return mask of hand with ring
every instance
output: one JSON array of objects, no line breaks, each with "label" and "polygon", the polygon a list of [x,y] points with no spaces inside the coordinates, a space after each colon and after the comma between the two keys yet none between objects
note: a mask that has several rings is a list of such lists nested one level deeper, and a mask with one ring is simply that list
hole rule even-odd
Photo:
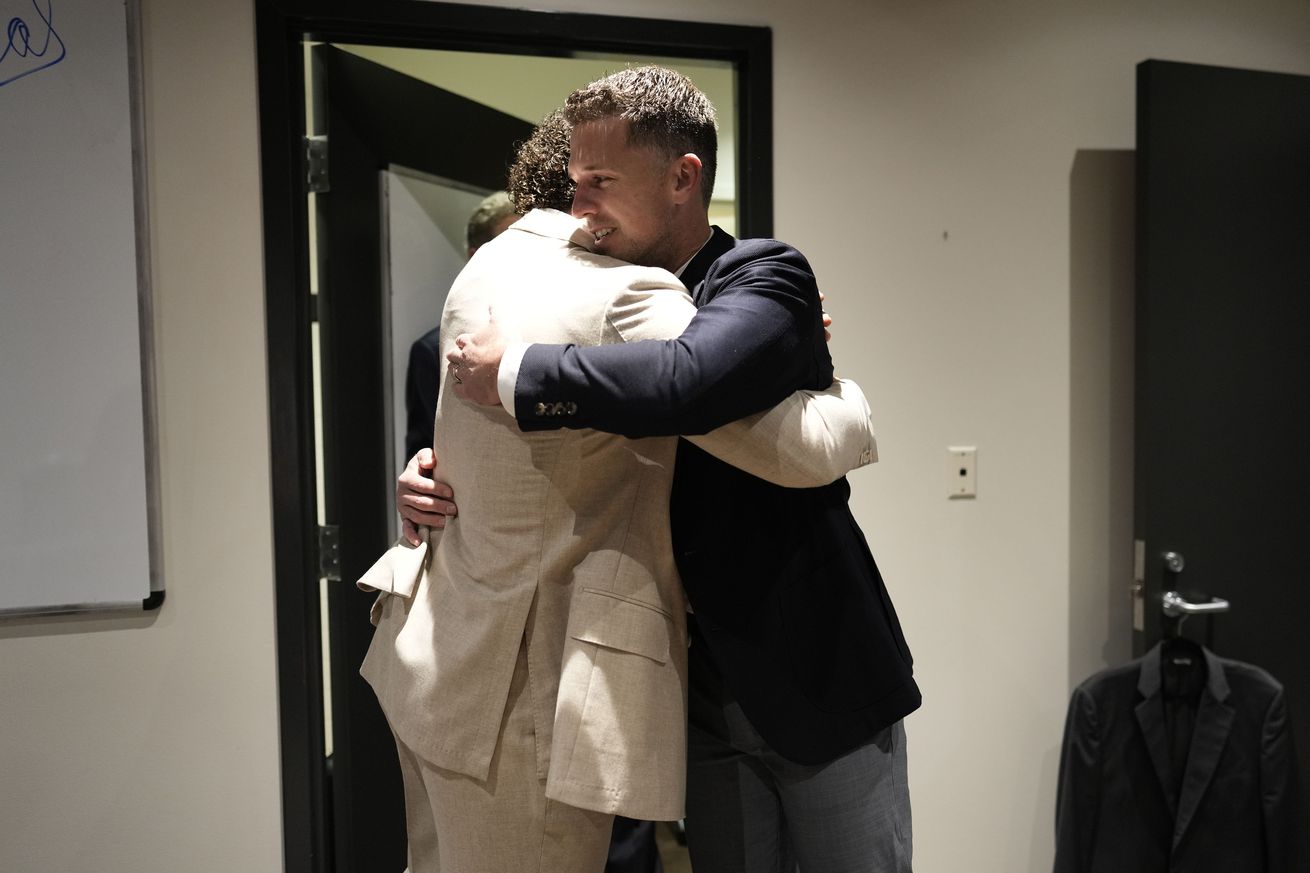
[{"label": "hand with ring", "polygon": [[493,312],[489,308],[487,322],[473,333],[465,333],[456,337],[454,349],[446,355],[456,395],[464,400],[483,405],[500,405],[497,383],[500,365],[507,343],[507,339],[496,320]]}]

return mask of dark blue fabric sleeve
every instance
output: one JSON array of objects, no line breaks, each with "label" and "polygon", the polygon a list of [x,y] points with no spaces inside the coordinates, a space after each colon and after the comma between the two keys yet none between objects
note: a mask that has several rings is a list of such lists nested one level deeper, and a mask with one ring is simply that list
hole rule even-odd
[{"label": "dark blue fabric sleeve", "polygon": [[437,397],[443,366],[439,358],[438,330],[433,330],[411,345],[407,371],[405,397],[406,409],[406,458],[401,460],[406,461],[424,447],[431,447]]},{"label": "dark blue fabric sleeve", "polygon": [[[682,335],[676,339],[590,347],[551,345],[531,345],[523,358],[515,388],[515,415],[522,430],[586,427],[631,436],[698,434],[771,407],[799,388],[825,389],[832,381],[832,368],[822,336],[821,312],[814,275],[798,250],[773,240],[747,240],[713,263],[698,294],[699,310]],[[569,410],[560,415],[559,403]]]}]

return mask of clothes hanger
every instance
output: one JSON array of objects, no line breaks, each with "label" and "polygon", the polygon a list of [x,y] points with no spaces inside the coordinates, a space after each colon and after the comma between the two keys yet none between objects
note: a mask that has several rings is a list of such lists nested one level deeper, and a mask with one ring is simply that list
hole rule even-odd
[{"label": "clothes hanger", "polygon": [[1229,602],[1214,598],[1208,603],[1199,604],[1187,601],[1175,591],[1165,592],[1162,605],[1164,636],[1161,646],[1161,670],[1172,669],[1188,672],[1195,671],[1208,672],[1204,649],[1200,642],[1183,635],[1182,630],[1184,623],[1188,617],[1195,614],[1212,615],[1230,610]]},{"label": "clothes hanger", "polygon": [[1161,658],[1162,670],[1170,667],[1188,669],[1205,668],[1205,661],[1202,644],[1182,634],[1182,625],[1187,615],[1172,617],[1167,616],[1164,620],[1165,633],[1161,646]]}]

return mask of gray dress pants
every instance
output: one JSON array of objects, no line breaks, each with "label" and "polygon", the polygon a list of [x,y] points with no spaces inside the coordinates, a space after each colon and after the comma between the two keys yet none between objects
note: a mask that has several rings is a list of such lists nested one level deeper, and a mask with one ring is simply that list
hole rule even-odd
[{"label": "gray dress pants", "polygon": [[760,737],[726,689],[703,641],[694,636],[690,654],[687,812],[686,829],[691,860],[695,873],[794,873],[798,867],[804,873],[910,873],[912,841],[904,727],[899,721],[880,732],[870,742],[822,765],[801,765],[781,757]]}]

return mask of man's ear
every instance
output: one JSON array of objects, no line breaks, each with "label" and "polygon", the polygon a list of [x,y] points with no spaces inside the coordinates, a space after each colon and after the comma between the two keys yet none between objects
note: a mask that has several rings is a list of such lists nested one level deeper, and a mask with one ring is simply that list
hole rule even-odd
[{"label": "man's ear", "polygon": [[682,202],[701,197],[702,163],[699,157],[693,153],[687,153],[675,159],[673,166],[673,183],[675,200]]}]

